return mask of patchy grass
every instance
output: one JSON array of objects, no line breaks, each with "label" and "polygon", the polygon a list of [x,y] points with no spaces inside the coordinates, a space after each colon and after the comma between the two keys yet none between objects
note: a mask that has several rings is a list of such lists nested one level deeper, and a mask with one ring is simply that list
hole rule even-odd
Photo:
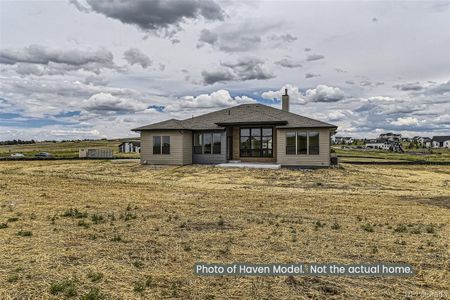
[{"label": "patchy grass", "polygon": [[[204,166],[168,167],[141,166],[132,162],[116,164],[105,161],[24,161],[20,162],[0,162],[0,259],[0,295],[7,298],[142,299],[218,299],[227,298],[260,299],[326,299],[330,298],[389,299],[403,298],[409,293],[432,292],[449,294],[448,248],[450,243],[449,210],[445,203],[450,197],[450,166],[365,166],[345,165],[339,169],[325,169],[312,171],[224,169]],[[250,263],[327,262],[348,263],[371,262],[399,262],[412,264],[418,273],[412,277],[367,278],[335,277],[198,277],[193,275],[193,264],[200,261],[214,263],[246,262]],[[32,232],[32,238],[16,237],[17,232]]]}]

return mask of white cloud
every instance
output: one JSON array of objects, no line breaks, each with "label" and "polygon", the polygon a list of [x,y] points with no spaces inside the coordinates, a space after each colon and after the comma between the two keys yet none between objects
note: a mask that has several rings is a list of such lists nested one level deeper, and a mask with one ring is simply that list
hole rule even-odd
[{"label": "white cloud", "polygon": [[309,101],[314,102],[336,102],[341,100],[345,98],[344,92],[340,89],[336,87],[331,87],[324,85],[318,85],[315,89],[311,89],[307,90],[305,94],[305,98]]},{"label": "white cloud", "polygon": [[397,126],[402,126],[419,125],[425,123],[425,121],[423,120],[421,121],[414,117],[399,117],[401,118],[397,118],[395,121],[391,121],[390,124]]},{"label": "white cloud", "polygon": [[252,103],[256,103],[256,100],[253,99],[246,96],[238,96],[233,98],[227,90],[220,90],[207,94],[202,94],[198,96],[186,96],[181,98],[166,106],[166,111],[171,112],[177,112],[184,109],[199,109],[218,108],[222,108],[241,104]]}]

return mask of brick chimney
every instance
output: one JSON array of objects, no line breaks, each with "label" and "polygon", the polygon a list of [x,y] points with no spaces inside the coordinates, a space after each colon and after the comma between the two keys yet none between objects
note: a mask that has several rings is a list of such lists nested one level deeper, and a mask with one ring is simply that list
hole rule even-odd
[{"label": "brick chimney", "polygon": [[283,95],[282,96],[282,110],[288,112],[289,112],[289,96],[286,88],[285,90],[285,94]]}]

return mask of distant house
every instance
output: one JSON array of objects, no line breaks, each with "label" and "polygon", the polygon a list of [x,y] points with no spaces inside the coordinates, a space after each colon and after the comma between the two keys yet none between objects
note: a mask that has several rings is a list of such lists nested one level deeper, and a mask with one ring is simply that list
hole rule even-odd
[{"label": "distant house", "polygon": [[354,141],[355,140],[351,137],[347,137],[337,136],[335,137],[334,138],[334,143],[337,144],[352,144]]},{"label": "distant house", "polygon": [[274,163],[284,166],[330,166],[331,156],[330,142],[337,126],[289,112],[289,97],[286,89],[282,99],[282,105],[280,109],[258,103],[240,105],[223,109],[183,120],[172,119],[132,129],[141,133],[141,164],[169,164],[176,165],[199,164],[217,164],[229,162],[260,163]]},{"label": "distant house", "polygon": [[[396,152],[403,152],[403,149],[400,141],[401,137],[389,135],[387,139],[386,135],[380,135],[380,136],[380,138],[374,140],[370,140],[366,143],[365,148],[369,149],[384,150]],[[383,139],[381,136],[385,136]]]},{"label": "distant house", "polygon": [[141,145],[140,141],[126,141],[128,142],[124,142],[119,145],[119,152],[126,153],[130,153],[134,152],[136,153],[140,153]]},{"label": "distant house", "polygon": [[427,137],[414,136],[413,141],[418,142],[416,143],[420,145],[421,146],[426,146],[428,141],[429,142],[431,143],[431,139]]},{"label": "distant house", "polygon": [[382,139],[386,139],[388,141],[400,141],[401,139],[401,134],[397,134],[389,132],[390,133],[386,133],[380,134],[379,138]]},{"label": "distant house", "polygon": [[385,139],[378,139],[374,140],[369,140],[369,142],[364,146],[368,149],[385,150],[389,150],[390,146],[390,143]]},{"label": "distant house", "polygon": [[431,146],[434,148],[450,148],[450,136],[433,136],[433,138],[431,140]]},{"label": "distant house", "polygon": [[79,149],[79,158],[113,158],[113,152],[111,149],[103,148],[82,148],[84,149]]}]

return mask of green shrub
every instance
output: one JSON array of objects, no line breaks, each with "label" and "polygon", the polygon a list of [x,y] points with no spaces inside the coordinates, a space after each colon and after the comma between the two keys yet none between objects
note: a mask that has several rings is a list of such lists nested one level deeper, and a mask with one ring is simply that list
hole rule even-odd
[{"label": "green shrub", "polygon": [[20,236],[27,237],[32,236],[32,232],[31,231],[27,231],[19,230],[21,231],[17,232],[17,235]]},{"label": "green shrub", "polygon": [[75,283],[73,281],[69,280],[65,280],[63,281],[57,282],[53,282],[50,287],[50,293],[54,295],[58,295],[58,294],[62,293],[67,297],[72,297],[76,295],[77,294],[76,289]]}]

